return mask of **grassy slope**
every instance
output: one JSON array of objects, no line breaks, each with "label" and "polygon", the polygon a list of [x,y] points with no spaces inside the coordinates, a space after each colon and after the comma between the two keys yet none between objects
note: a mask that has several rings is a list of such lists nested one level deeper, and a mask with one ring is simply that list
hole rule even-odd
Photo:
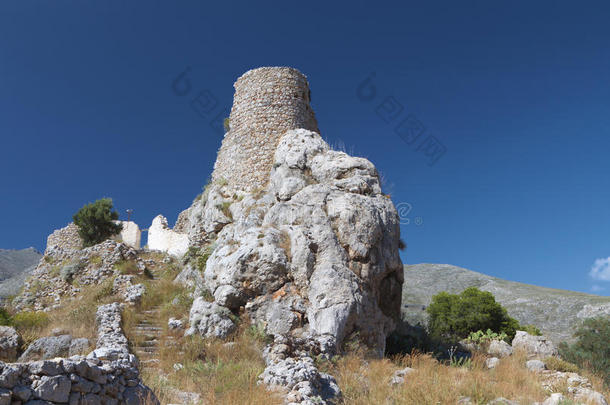
[{"label": "grassy slope", "polygon": [[570,339],[575,326],[580,320],[577,315],[585,305],[610,304],[610,297],[605,297],[570,291],[553,289],[504,280],[451,265],[422,263],[414,265],[406,265],[402,300],[403,318],[412,324],[425,322],[425,312],[422,308],[429,303],[432,296],[441,291],[458,293],[471,286],[492,292],[498,301],[507,308],[509,314],[517,319],[523,324],[533,324],[539,327],[543,333],[556,342]]}]

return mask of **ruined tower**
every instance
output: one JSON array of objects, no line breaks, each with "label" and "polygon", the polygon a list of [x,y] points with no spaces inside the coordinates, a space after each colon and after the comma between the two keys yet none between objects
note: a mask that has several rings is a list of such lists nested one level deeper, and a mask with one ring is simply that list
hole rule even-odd
[{"label": "ruined tower", "polygon": [[225,181],[232,187],[247,191],[264,187],[267,183],[273,162],[273,157],[280,138],[290,129],[301,128],[319,132],[314,113],[310,105],[310,92],[306,77],[296,69],[287,67],[262,67],[245,72],[234,84],[235,92],[229,123],[230,129],[225,134],[214,168],[212,181]]}]

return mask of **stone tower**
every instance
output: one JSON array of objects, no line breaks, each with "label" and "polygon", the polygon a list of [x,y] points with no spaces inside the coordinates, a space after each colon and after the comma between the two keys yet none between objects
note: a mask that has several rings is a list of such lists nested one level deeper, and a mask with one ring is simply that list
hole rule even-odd
[{"label": "stone tower", "polygon": [[229,186],[246,191],[264,187],[267,183],[272,166],[274,153],[281,137],[290,129],[303,128],[319,133],[314,113],[310,105],[310,92],[306,77],[296,69],[287,67],[264,67],[250,70],[237,79],[234,85],[235,91],[233,104],[230,116],[229,130],[225,135],[216,160],[212,177],[212,181],[226,181]]}]

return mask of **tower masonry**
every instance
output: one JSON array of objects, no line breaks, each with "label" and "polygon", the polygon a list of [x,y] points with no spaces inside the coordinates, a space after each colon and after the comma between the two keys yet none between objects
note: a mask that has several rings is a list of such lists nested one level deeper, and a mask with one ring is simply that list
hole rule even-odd
[{"label": "tower masonry", "polygon": [[310,92],[307,78],[296,69],[287,67],[262,67],[245,72],[234,84],[235,92],[229,123],[230,129],[225,134],[213,171],[212,180],[225,182],[233,188],[249,191],[265,187],[268,181],[273,162],[274,153],[281,137],[290,129],[303,128],[319,133],[315,115],[310,105]]}]

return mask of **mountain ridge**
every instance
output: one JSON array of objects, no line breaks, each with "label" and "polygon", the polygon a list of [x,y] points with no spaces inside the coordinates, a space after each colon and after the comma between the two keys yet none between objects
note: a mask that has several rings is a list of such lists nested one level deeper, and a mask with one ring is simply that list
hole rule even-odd
[{"label": "mountain ridge", "polygon": [[405,265],[401,312],[404,320],[413,325],[418,324],[425,325],[427,318],[425,310],[433,295],[443,291],[458,293],[471,286],[491,292],[500,303],[507,309],[508,313],[522,324],[532,324],[540,328],[543,333],[556,343],[563,341],[571,341],[573,333],[582,319],[599,314],[610,316],[610,298],[586,293],[544,287],[506,280],[460,267],[447,264],[419,263],[421,264]]}]

